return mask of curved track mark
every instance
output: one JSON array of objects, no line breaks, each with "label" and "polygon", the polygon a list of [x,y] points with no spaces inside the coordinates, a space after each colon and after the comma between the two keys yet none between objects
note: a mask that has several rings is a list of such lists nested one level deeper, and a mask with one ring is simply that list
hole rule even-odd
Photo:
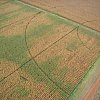
[{"label": "curved track mark", "polygon": [[[39,67],[39,70],[51,81],[54,85],[55,83],[55,87],[56,86],[63,92],[69,95],[66,91],[52,80],[48,75],[38,64],[32,55],[28,47],[27,38],[26,39],[28,24],[29,26],[30,22],[37,16],[34,16],[28,23],[26,26],[25,33],[25,40],[28,52],[29,52],[30,56],[35,63],[37,67],[38,69]],[[38,12],[37,15],[41,13],[42,12]]]},{"label": "curved track mark", "polygon": [[[34,57],[34,58],[41,54],[42,53],[53,45],[62,39],[67,35],[76,29],[78,27],[75,28],[68,33],[63,36],[59,39],[50,45],[42,51],[35,56]],[[22,67],[26,64],[32,60],[32,58],[31,58],[23,64],[18,68],[8,75],[1,80],[0,81],[1,82],[11,75]],[[33,19],[32,17],[31,21]],[[25,39],[25,41],[26,41],[26,40]]]},{"label": "curved track mark", "polygon": [[[79,35],[79,30],[80,26],[78,26],[77,31],[77,36],[81,42],[87,49],[91,51],[90,47],[87,47],[86,45],[82,40]],[[89,22],[100,21],[100,20],[93,20],[89,21],[86,21],[81,24],[84,25],[84,24]]]},{"label": "curved track mark", "polygon": [[83,41],[81,39],[79,35],[79,27],[78,25],[77,32],[77,36],[80,41],[83,45],[84,46],[89,50],[91,51],[91,49],[87,47]]}]

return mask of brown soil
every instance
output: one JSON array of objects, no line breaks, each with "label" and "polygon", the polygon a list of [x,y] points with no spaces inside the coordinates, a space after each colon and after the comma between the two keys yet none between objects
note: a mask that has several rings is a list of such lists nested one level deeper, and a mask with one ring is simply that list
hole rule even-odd
[{"label": "brown soil", "polygon": [[91,27],[97,30],[100,30],[100,20],[94,21],[96,20],[89,22],[84,23],[86,24],[83,24]]},{"label": "brown soil", "polygon": [[[96,82],[95,82],[91,88],[88,92],[85,98],[83,99],[86,100],[95,100],[93,99],[96,93],[96,91],[100,86],[100,77],[99,77]],[[99,100],[99,98],[97,99]]]},{"label": "brown soil", "polygon": [[[31,3],[29,4],[35,5],[48,10],[59,14],[67,18],[71,19],[80,23],[82,23],[88,21],[96,20],[100,20],[100,15],[99,11],[100,7],[100,1],[98,0],[94,1],[94,0],[89,1],[79,0],[75,1],[73,0],[67,1],[69,0],[43,0],[39,1],[35,0],[27,0],[29,1],[25,0],[20,0],[25,2],[27,3]],[[99,30],[98,25],[93,24],[97,27],[93,27],[91,23],[88,25],[86,25],[99,31],[100,31],[100,28]]]}]

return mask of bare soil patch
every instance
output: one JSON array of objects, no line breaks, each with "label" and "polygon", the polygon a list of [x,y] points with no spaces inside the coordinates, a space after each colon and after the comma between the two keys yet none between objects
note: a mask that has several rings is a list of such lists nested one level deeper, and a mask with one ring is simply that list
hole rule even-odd
[{"label": "bare soil patch", "polygon": [[[93,96],[97,95],[96,94],[98,88],[100,88],[100,76],[95,83],[93,85],[89,91],[84,99],[85,100],[93,100],[91,99],[96,100],[99,100],[98,96],[97,98]],[[94,98],[95,98],[96,99],[94,99]]]},{"label": "bare soil patch", "polygon": [[[30,4],[35,5],[48,10],[61,15],[67,18],[71,19],[80,23],[82,23],[86,21],[95,20],[100,20],[100,15],[99,11],[100,7],[100,1],[96,0],[94,3],[94,0],[90,1],[76,0],[78,1],[70,0],[72,1],[64,0],[45,0],[47,1],[43,0],[39,1],[35,0],[31,0],[27,1],[28,0],[22,0],[22,1]],[[88,25],[86,25],[99,31],[100,31],[100,28],[99,30],[98,25],[94,25],[97,27],[93,27],[91,23]]]}]

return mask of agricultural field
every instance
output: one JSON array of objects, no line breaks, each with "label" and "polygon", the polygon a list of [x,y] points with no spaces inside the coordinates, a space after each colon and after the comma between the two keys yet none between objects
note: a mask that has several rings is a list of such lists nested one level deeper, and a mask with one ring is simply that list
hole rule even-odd
[{"label": "agricultural field", "polygon": [[43,8],[57,14],[62,16],[66,18],[82,24],[86,26],[90,27],[100,32],[100,0],[20,0],[23,1],[27,3],[31,4],[35,6]]},{"label": "agricultural field", "polygon": [[88,74],[91,69],[98,68],[97,76],[100,75],[99,68],[100,70],[100,34],[99,29],[94,29],[94,27],[78,23],[66,17],[66,18],[47,10],[40,8],[41,2],[38,7],[32,3],[37,0],[29,0],[29,2],[32,2],[31,5],[27,4],[25,0],[20,1],[18,0],[0,0],[0,100],[78,100],[72,98],[77,95],[77,90],[81,90],[79,85],[82,84],[83,80],[88,78]]}]

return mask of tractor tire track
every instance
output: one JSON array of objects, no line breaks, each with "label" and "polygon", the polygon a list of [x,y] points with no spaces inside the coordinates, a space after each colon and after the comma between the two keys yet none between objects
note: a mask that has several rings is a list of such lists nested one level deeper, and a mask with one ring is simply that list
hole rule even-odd
[{"label": "tractor tire track", "polygon": [[[27,38],[27,29],[30,23],[34,18],[35,16],[31,19],[30,20],[26,26],[25,33],[25,38],[26,46],[31,58],[35,63],[37,67],[49,80],[56,86],[63,92],[69,95],[65,90],[52,80],[48,75],[38,64],[35,59],[32,55],[28,47]],[[41,12],[41,11],[36,14],[37,15],[41,13]],[[75,27],[75,29],[76,29],[76,28]],[[59,40],[58,39],[58,41],[59,41]]]},{"label": "tractor tire track", "polygon": [[[35,56],[34,57],[34,58],[41,54],[42,53],[53,45],[62,39],[67,35],[76,29],[78,27],[75,28],[68,33],[64,35],[64,36],[60,38],[49,46],[39,53]],[[18,70],[26,64],[32,60],[32,58],[30,59],[23,64],[18,68],[7,76],[5,77],[1,80],[0,81],[1,82],[8,77]],[[25,39],[25,41],[26,41],[26,40]]]},{"label": "tractor tire track", "polygon": [[[77,31],[77,36],[78,38],[81,42],[88,50],[92,51],[91,48],[86,46],[86,45],[82,40],[79,35],[79,32],[80,26],[78,26]],[[100,20],[93,20],[89,21],[86,21],[81,24],[84,25],[84,24],[89,22],[100,21]],[[100,33],[100,32],[99,31],[99,33]]]},{"label": "tractor tire track", "polygon": [[77,34],[76,32],[78,38],[83,45],[84,47],[85,45],[85,49],[86,48],[91,51],[91,49],[87,47],[86,45],[82,40],[79,35],[79,26],[78,26],[77,30]]}]

